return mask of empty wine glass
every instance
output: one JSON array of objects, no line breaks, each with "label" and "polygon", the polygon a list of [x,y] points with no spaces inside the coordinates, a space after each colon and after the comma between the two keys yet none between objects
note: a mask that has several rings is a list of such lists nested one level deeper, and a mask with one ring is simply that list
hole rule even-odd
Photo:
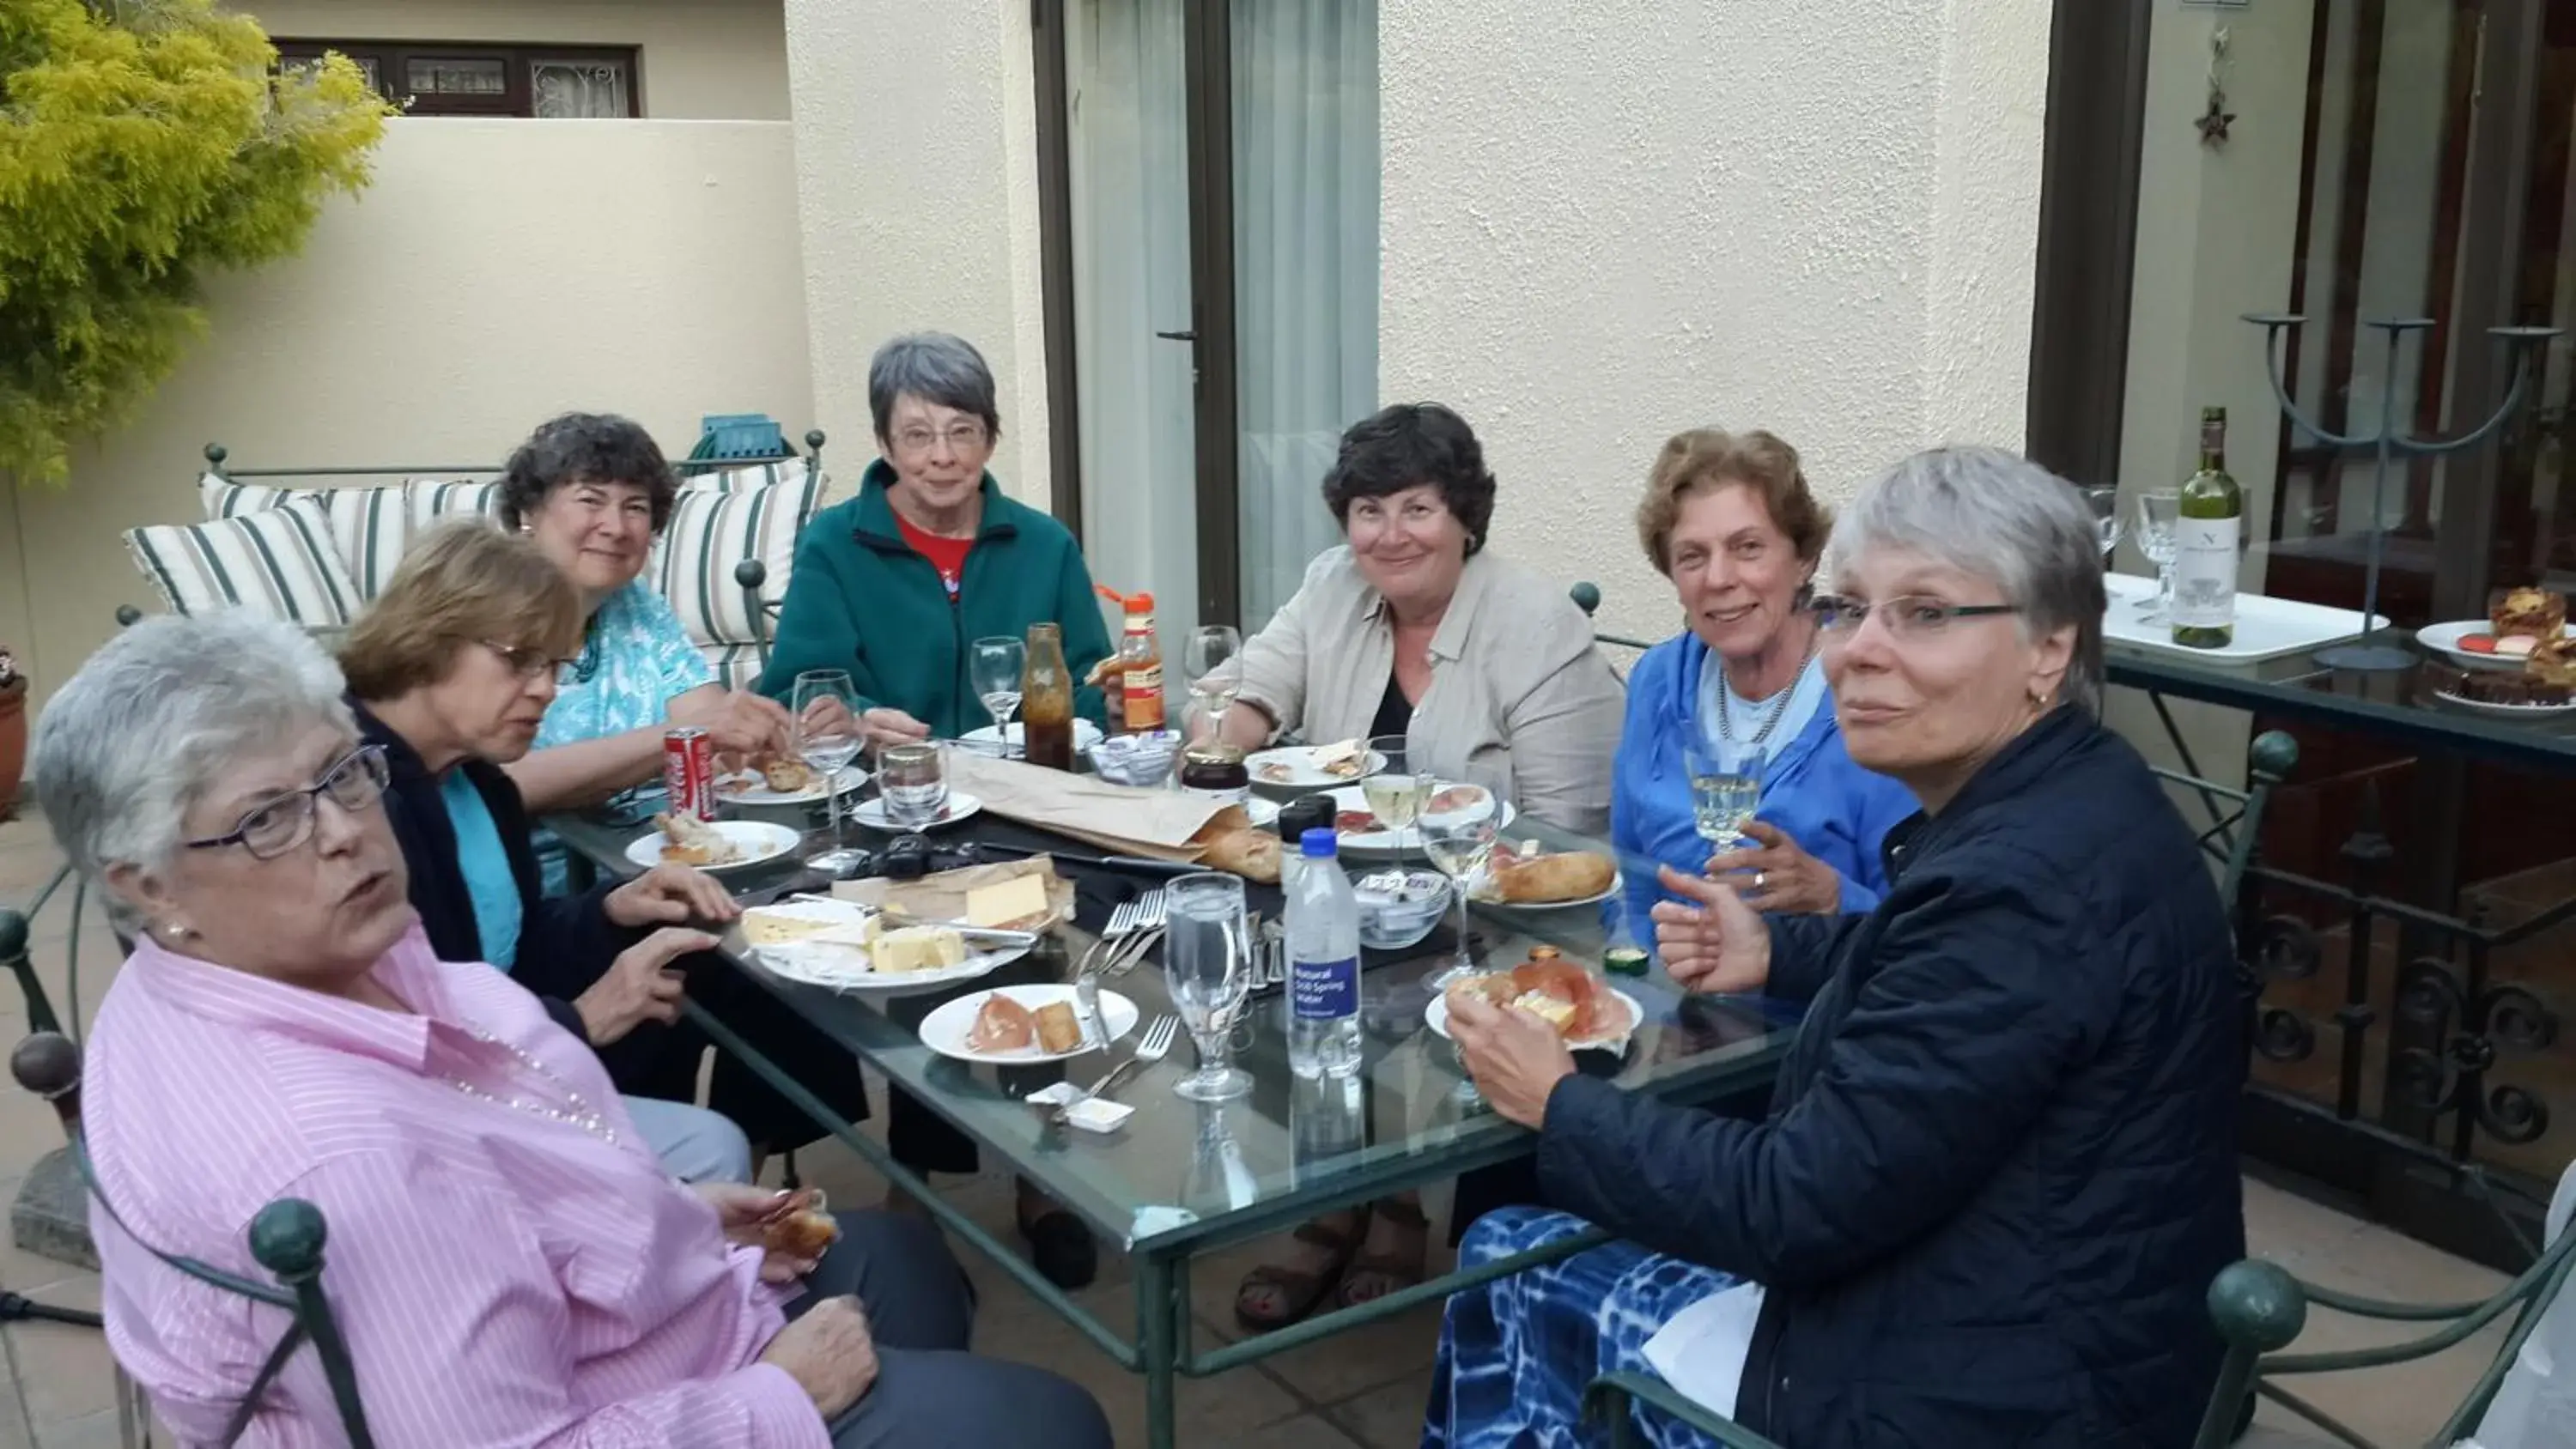
[{"label": "empty wine glass", "polygon": [[2136,541],[2141,552],[2158,568],[2158,589],[2141,616],[2143,622],[2160,623],[2168,619],[2174,584],[2180,496],[2178,488],[2143,491],[2138,498],[2139,530]]},{"label": "empty wine glass", "polygon": [[1250,1075],[1229,1065],[1229,1038],[1238,1015],[1245,1009],[1251,989],[1244,880],[1232,874],[1210,872],[1181,876],[1165,885],[1166,935],[1162,946],[1168,994],[1196,1046],[1200,1068],[1175,1086],[1177,1094],[1193,1101],[1218,1102],[1246,1095],[1253,1089]]},{"label": "empty wine glass", "polygon": [[810,868],[836,875],[860,865],[865,855],[846,846],[842,815],[840,774],[860,752],[864,737],[859,722],[861,699],[847,670],[828,669],[800,672],[793,684],[791,705],[794,715],[794,741],[800,758],[823,778],[833,846],[806,861]]},{"label": "empty wine glass", "polygon": [[1430,863],[1450,880],[1458,909],[1457,945],[1451,961],[1427,983],[1435,991],[1475,972],[1475,965],[1469,949],[1469,888],[1471,879],[1484,869],[1495,846],[1502,822],[1504,791],[1482,771],[1470,771],[1467,781],[1439,784],[1416,821]]},{"label": "empty wine glass", "polygon": [[1000,754],[1007,759],[1013,753],[1009,747],[1008,722],[1020,706],[1026,647],[1021,639],[1008,636],[992,636],[975,639],[970,646],[969,672],[971,685],[993,720]]},{"label": "empty wine glass", "polygon": [[944,774],[943,747],[937,742],[919,742],[887,747],[880,755],[879,786],[888,822],[906,830],[916,830],[938,819],[946,804],[949,790]]},{"label": "empty wine glass", "polygon": [[2083,488],[2083,495],[2095,519],[2099,544],[2107,568],[2114,550],[2124,534],[2124,522],[2119,506],[2117,485],[2101,485]]},{"label": "empty wine glass", "polygon": [[1195,712],[1204,720],[1210,737],[1220,737],[1224,716],[1242,686],[1239,670],[1217,671],[1236,657],[1242,648],[1241,634],[1233,626],[1209,625],[1196,628],[1185,646],[1183,665]]}]

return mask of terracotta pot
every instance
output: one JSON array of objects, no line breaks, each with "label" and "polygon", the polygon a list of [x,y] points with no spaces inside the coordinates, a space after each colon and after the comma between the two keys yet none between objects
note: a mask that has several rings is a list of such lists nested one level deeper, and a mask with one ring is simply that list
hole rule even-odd
[{"label": "terracotta pot", "polygon": [[28,725],[26,709],[26,681],[22,678],[0,687],[0,822],[13,817],[25,761]]}]

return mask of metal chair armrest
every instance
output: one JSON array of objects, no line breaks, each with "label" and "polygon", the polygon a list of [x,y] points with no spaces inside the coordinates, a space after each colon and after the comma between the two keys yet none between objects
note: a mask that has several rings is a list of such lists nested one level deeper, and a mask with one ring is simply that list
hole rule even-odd
[{"label": "metal chair armrest", "polygon": [[1630,1414],[1631,1404],[1641,1404],[1695,1429],[1727,1449],[1780,1449],[1776,1443],[1682,1396],[1657,1376],[1628,1371],[1616,1371],[1594,1378],[1584,1392],[1581,1414],[1588,1424],[1604,1414],[1610,1415],[1611,1443],[1621,1449],[1636,1442]]}]

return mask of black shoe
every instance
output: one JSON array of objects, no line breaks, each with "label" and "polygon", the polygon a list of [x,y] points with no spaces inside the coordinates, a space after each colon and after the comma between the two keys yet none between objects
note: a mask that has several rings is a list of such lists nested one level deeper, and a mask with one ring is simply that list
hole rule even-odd
[{"label": "black shoe", "polygon": [[1033,1219],[1021,1218],[1017,1226],[1029,1245],[1032,1262],[1048,1281],[1067,1291],[1077,1291],[1095,1282],[1098,1270],[1098,1251],[1091,1233],[1068,1211],[1050,1206]]}]

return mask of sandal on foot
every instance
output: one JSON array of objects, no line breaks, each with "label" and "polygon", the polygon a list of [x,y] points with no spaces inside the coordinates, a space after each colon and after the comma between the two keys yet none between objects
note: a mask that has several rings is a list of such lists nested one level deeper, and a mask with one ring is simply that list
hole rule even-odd
[{"label": "sandal on foot", "polygon": [[1030,1246],[1032,1263],[1047,1280],[1063,1290],[1076,1291],[1093,1283],[1098,1271],[1097,1245],[1089,1231],[1069,1211],[1051,1207],[1032,1219],[1022,1218],[1018,1224],[1020,1233]]},{"label": "sandal on foot", "polygon": [[[1359,1252],[1368,1230],[1368,1212],[1362,1207],[1345,1235],[1321,1220],[1302,1224],[1292,1232],[1293,1239],[1327,1250],[1331,1257],[1323,1269],[1312,1271],[1275,1264],[1259,1264],[1249,1271],[1240,1282],[1234,1310],[1239,1325],[1255,1334],[1280,1329],[1309,1317],[1332,1291]],[[1276,1314],[1253,1307],[1255,1290],[1267,1289],[1283,1304]]]},{"label": "sandal on foot", "polygon": [[1372,1253],[1363,1248],[1342,1276],[1336,1294],[1337,1306],[1345,1308],[1360,1306],[1425,1281],[1428,1250],[1428,1222],[1417,1206],[1402,1202],[1382,1201],[1372,1207],[1375,1217],[1409,1230],[1418,1246],[1410,1253]]}]

